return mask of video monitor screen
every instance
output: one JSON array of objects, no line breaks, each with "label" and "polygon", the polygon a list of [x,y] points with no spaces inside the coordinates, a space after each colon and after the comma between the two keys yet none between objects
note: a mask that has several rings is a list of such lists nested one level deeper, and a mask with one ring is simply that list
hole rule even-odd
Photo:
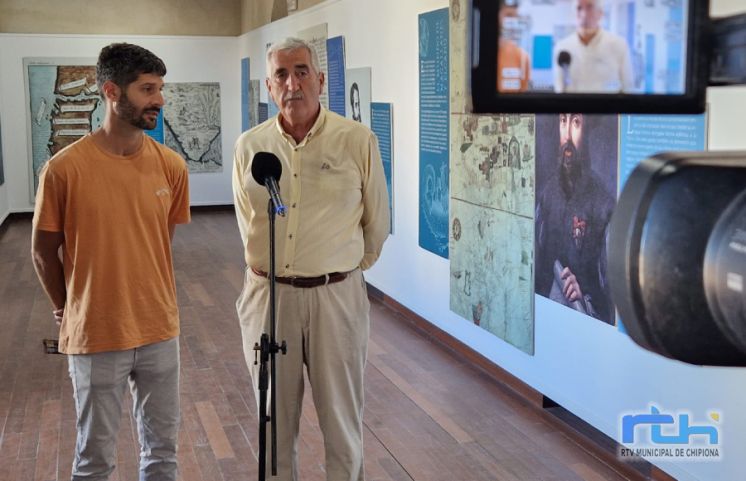
[{"label": "video monitor screen", "polygon": [[708,18],[707,1],[691,0],[473,0],[472,31],[472,94],[476,112],[521,112],[562,111],[566,105],[573,111],[598,112],[701,112],[704,108],[704,88],[707,82],[706,59],[701,58],[706,50],[703,28]]}]

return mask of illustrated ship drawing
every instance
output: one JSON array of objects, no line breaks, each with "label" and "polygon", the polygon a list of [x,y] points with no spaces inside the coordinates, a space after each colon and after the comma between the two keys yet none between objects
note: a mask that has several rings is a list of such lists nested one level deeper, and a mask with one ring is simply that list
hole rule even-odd
[{"label": "illustrated ship drawing", "polygon": [[46,110],[47,103],[45,99],[43,98],[42,97],[35,119],[35,121],[37,125],[41,125],[42,120],[44,119],[44,115]]}]

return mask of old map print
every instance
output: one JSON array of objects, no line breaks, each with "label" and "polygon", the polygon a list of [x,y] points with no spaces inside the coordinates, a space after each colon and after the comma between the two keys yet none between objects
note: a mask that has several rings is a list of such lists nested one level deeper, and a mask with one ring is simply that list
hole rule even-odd
[{"label": "old map print", "polygon": [[535,119],[533,115],[483,115],[451,114],[451,190],[450,239],[451,267],[450,300],[451,310],[529,354],[533,353],[533,231],[535,147]]},{"label": "old map print", "polygon": [[86,59],[57,59],[25,58],[24,63],[28,105],[28,131],[31,156],[30,167],[31,189],[30,193],[32,202],[36,191],[39,170],[51,156],[98,127],[104,119],[104,104],[99,97],[95,79],[95,61]]},{"label": "old map print", "polygon": [[533,218],[534,202],[535,132],[535,115],[504,115],[452,115],[452,147],[456,152],[451,164],[451,196],[477,205],[509,212],[528,218]]},{"label": "old map print", "polygon": [[462,317],[529,354],[534,352],[534,300],[533,283],[534,245],[535,121],[534,115],[471,115],[469,78],[467,74],[470,63],[467,45],[469,4],[466,0],[449,0],[450,68],[450,141],[449,184],[450,206],[449,220],[450,282],[450,309]]},{"label": "old map print", "polygon": [[529,354],[533,354],[533,284],[531,251],[524,246],[530,245],[533,235],[533,220],[502,211],[481,207],[456,199],[451,200],[451,258],[450,307],[452,311]]},{"label": "old map print", "polygon": [[164,115],[164,143],[181,155],[187,162],[190,172],[222,172],[222,157],[220,91],[219,83],[168,83],[164,86],[163,93],[166,103],[163,109]]}]

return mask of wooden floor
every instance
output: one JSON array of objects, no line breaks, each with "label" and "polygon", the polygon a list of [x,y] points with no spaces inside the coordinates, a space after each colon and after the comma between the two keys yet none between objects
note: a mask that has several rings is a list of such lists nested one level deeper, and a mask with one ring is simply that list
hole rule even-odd
[{"label": "wooden floor", "polygon": [[[533,407],[413,329],[399,315],[377,301],[373,302],[371,338],[366,376],[365,443],[367,481],[453,481],[486,480],[517,481],[623,480],[621,475],[579,447]],[[179,226],[174,244],[181,323],[182,380],[181,385],[182,423],[179,440],[180,479],[184,481],[231,481],[256,479],[257,424],[256,409],[242,352],[234,305],[242,280],[242,253],[234,217],[229,211],[195,213],[191,226]],[[0,237],[0,481],[45,481],[69,479],[75,436],[75,418],[65,356],[42,354],[42,338],[57,337],[48,302],[37,283],[29,257],[30,220],[12,220]],[[299,444],[303,481],[324,480],[323,444],[311,398],[306,396]],[[137,480],[138,443],[129,405],[125,406],[119,440],[118,462],[112,480]]]}]

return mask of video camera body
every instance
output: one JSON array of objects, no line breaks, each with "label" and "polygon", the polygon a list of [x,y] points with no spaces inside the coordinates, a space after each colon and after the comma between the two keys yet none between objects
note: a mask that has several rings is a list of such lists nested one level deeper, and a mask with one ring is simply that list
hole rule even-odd
[{"label": "video camera body", "polygon": [[743,292],[746,275],[746,152],[711,152],[681,153],[667,152],[646,159],[631,174],[620,197],[611,221],[608,244],[609,280],[613,297],[625,328],[633,340],[645,348],[671,358],[694,364],[732,366],[746,366],[746,297]]}]

